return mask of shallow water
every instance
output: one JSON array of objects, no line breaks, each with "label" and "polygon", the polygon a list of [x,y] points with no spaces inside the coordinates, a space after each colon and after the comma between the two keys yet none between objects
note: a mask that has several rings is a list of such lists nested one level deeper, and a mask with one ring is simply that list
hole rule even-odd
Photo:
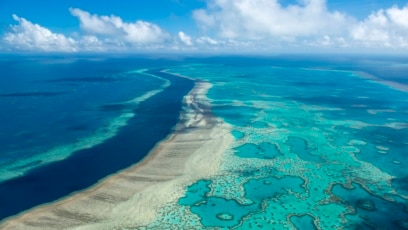
[{"label": "shallow water", "polygon": [[[107,151],[131,152],[140,147],[130,145],[135,140],[150,139],[150,148],[169,133],[177,119],[181,98],[188,90],[184,84],[174,85],[178,80],[173,75],[164,76],[154,68],[166,68],[169,73],[176,73],[195,79],[207,81],[213,85],[207,95],[214,115],[222,119],[231,126],[231,135],[235,138],[231,147],[224,153],[221,166],[216,176],[201,179],[185,187],[185,193],[177,200],[169,202],[159,210],[155,220],[145,227],[149,229],[359,229],[408,229],[408,161],[406,157],[408,146],[408,93],[384,83],[365,78],[352,71],[364,71],[374,75],[378,78],[405,84],[408,78],[404,58],[348,57],[341,58],[296,56],[268,58],[240,57],[195,58],[169,64],[157,62],[140,63],[137,69],[126,61],[127,71],[112,72],[129,74],[133,77],[140,77],[142,72],[131,70],[148,68],[153,75],[167,79],[173,83],[168,85],[154,77],[145,84],[152,84],[152,89],[159,89],[163,91],[140,102],[141,110],[133,110],[134,116],[109,139],[104,140],[95,150],[95,154],[82,164],[84,169],[95,162],[96,153]],[[54,98],[67,96],[67,88],[57,88],[50,90],[2,91],[0,97],[9,101],[21,98]],[[127,98],[122,96],[107,103],[93,103],[108,121],[128,110],[128,104],[123,103],[146,93],[135,90],[138,94]],[[34,167],[33,173],[43,172],[43,177],[50,174],[46,167],[36,167],[42,163],[34,157],[32,161],[17,164],[16,171]],[[81,160],[84,154],[76,154],[56,164],[50,164],[49,168],[62,171],[71,160]],[[82,75],[76,80],[84,84],[98,84],[107,83],[104,76],[93,79]],[[174,115],[165,130],[161,129],[163,117],[156,117],[166,108]],[[135,123],[143,123],[146,131],[157,127],[157,132],[133,133]],[[89,124],[75,123],[68,130],[83,132]],[[169,88],[177,97],[173,103],[164,103]],[[52,84],[64,82],[65,87],[72,86],[73,80],[65,76]],[[5,183],[29,184],[24,178],[30,181],[30,177],[22,177]],[[88,123],[96,122],[93,131],[105,125],[97,120]],[[116,154],[102,161],[117,162]],[[20,142],[31,134],[22,132]],[[121,143],[129,143],[125,149],[121,149]],[[126,166],[120,165],[108,175]],[[128,162],[127,158],[120,157],[123,162]],[[88,117],[93,118],[97,115],[90,113]],[[109,80],[109,85],[117,82]],[[116,66],[124,66],[116,62]]]},{"label": "shallow water", "polygon": [[[222,62],[221,58],[217,64],[186,65],[180,68],[172,68],[170,72],[206,80],[214,84],[208,94],[214,114],[233,126],[232,134],[235,138],[235,143],[225,154],[220,175],[200,181],[187,188],[184,196],[179,201],[179,205],[170,204],[162,209],[167,215],[180,220],[178,224],[187,228],[196,226],[225,229],[366,229],[380,228],[395,229],[406,229],[408,221],[407,205],[408,201],[407,170],[408,162],[406,156],[408,145],[408,93],[359,76],[351,71],[371,69],[366,65],[359,67],[357,60],[340,61],[317,59],[302,62],[298,60],[272,58],[255,63],[238,59]],[[148,227],[160,226],[175,227],[174,223],[165,221],[160,210],[156,221]],[[389,76],[389,80],[399,79],[400,83],[406,81],[408,77],[399,66],[391,74],[398,72],[393,76]],[[393,59],[386,69],[393,68],[398,60]],[[376,66],[372,73],[383,73]],[[385,78],[389,75],[381,75],[376,77]],[[394,213],[389,218],[386,213]]]}]

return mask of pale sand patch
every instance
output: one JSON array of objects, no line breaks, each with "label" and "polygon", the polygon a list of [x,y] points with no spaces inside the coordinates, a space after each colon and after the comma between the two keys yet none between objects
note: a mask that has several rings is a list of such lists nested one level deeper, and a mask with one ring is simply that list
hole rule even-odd
[{"label": "pale sand patch", "polygon": [[367,106],[368,105],[358,104],[353,104],[352,107],[357,108],[366,108]]},{"label": "pale sand patch", "polygon": [[393,129],[397,129],[396,130],[408,128],[408,123],[396,122],[391,122],[393,123],[388,123],[383,126],[385,126]]},{"label": "pale sand patch", "polygon": [[378,146],[374,146],[379,150],[383,151],[387,151],[390,149],[388,147],[377,145]]},{"label": "pale sand patch", "polygon": [[408,85],[406,85],[399,83],[379,78],[365,72],[360,71],[356,71],[355,74],[366,79],[372,80],[372,81],[380,83],[384,85],[386,85],[394,89],[405,92],[408,92]]},{"label": "pale sand patch", "polygon": [[222,156],[234,140],[230,132],[231,128],[221,120],[213,116],[205,96],[211,84],[203,82],[197,82],[195,87],[185,98],[184,108],[174,132],[168,139],[160,143],[144,160],[132,167],[109,177],[93,187],[48,205],[41,206],[15,217],[9,219],[0,225],[0,229],[111,229],[134,228],[145,225],[154,220],[158,209],[170,202],[174,202],[183,195],[186,186],[201,178],[207,178],[215,175],[219,172]]},{"label": "pale sand patch", "polygon": [[395,113],[396,111],[392,109],[369,109],[366,111],[370,114],[374,114],[373,115],[380,113]]},{"label": "pale sand patch", "polygon": [[367,142],[360,140],[353,139],[349,141],[348,144],[353,145],[366,145],[367,143]]},{"label": "pale sand patch", "polygon": [[326,71],[337,72],[350,73],[354,73],[354,75],[376,82],[381,84],[386,85],[394,89],[405,92],[408,92],[408,85],[403,84],[379,78],[368,73],[361,71],[355,71],[339,70],[320,68],[300,68],[300,69],[316,71]]}]

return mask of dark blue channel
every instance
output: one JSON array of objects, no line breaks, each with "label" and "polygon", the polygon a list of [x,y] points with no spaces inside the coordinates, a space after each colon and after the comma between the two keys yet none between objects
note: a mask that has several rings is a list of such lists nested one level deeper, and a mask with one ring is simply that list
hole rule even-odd
[{"label": "dark blue channel", "polygon": [[96,183],[101,179],[120,170],[130,166],[139,161],[154,147],[156,143],[165,138],[172,130],[178,120],[183,98],[194,86],[194,81],[155,70],[151,70],[147,72],[171,81],[171,85],[160,93],[141,103],[134,117],[129,120],[127,125],[121,129],[116,136],[92,148],[78,151],[65,160],[57,162],[29,171],[26,175],[0,183],[0,220],[41,204],[51,202],[68,195],[73,192],[86,188]]}]

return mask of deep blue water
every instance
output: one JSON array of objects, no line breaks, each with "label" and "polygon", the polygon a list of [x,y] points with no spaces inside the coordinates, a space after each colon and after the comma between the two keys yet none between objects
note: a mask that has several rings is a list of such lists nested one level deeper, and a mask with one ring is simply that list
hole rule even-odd
[{"label": "deep blue water", "polygon": [[160,80],[126,72],[137,68],[143,64],[150,65],[147,61],[134,60],[134,62],[129,61],[111,60],[68,59],[60,58],[56,59],[46,58],[13,58],[12,60],[0,61],[1,76],[0,81],[0,107],[2,111],[0,115],[1,124],[0,139],[0,151],[2,155],[0,159],[0,164],[32,155],[57,145],[68,144],[79,138],[91,135],[97,128],[105,125],[114,117],[123,112],[119,110],[107,111],[102,109],[104,105],[123,102],[141,95],[150,90],[156,89],[162,84]]},{"label": "deep blue water", "polygon": [[[279,56],[275,57],[231,57],[185,58],[170,60],[154,58],[118,58],[114,59],[45,57],[39,58],[9,58],[0,60],[1,75],[0,84],[0,220],[40,204],[53,201],[94,184],[99,180],[139,161],[161,140],[169,134],[178,120],[182,99],[193,86],[193,81],[160,72],[159,70],[169,68],[193,78],[208,80],[215,85],[207,94],[212,102],[213,113],[234,127],[233,133],[237,140],[253,140],[234,146],[235,156],[249,161],[254,159],[268,161],[287,157],[282,149],[294,153],[302,160],[323,168],[329,168],[335,174],[336,170],[355,183],[354,175],[342,172],[353,172],[356,162],[352,159],[345,163],[340,171],[335,164],[331,165],[330,157],[335,157],[342,147],[352,145],[352,140],[363,141],[364,145],[355,145],[360,149],[354,158],[369,163],[380,170],[395,177],[391,182],[394,189],[401,194],[408,195],[408,178],[406,154],[408,131],[408,102],[406,93],[341,71],[364,71],[383,79],[407,85],[408,58],[358,57]],[[242,206],[234,199],[214,195],[210,193],[211,180],[202,180],[188,187],[186,196],[179,201],[180,206],[192,206],[191,211],[202,217],[201,222],[204,226],[215,226],[228,227],[234,226],[249,213],[263,217],[258,208],[275,208],[273,202],[267,207],[265,201],[288,188],[298,194],[303,194],[302,179],[289,173],[276,178],[276,172],[285,172],[289,165],[266,172],[255,167],[238,176],[246,177],[247,182],[239,185],[247,192],[245,196],[256,203]],[[111,121],[124,113],[134,114],[118,132],[96,145],[69,153],[58,161],[46,163],[49,158],[58,158],[58,154],[42,155],[43,152],[55,147],[69,145],[90,136],[103,137]],[[355,206],[358,200],[366,201],[367,197],[383,208],[377,210],[393,210],[398,220],[407,216],[400,202],[392,203],[373,197],[356,184],[354,189],[347,189],[338,183],[331,192],[341,199],[340,206]],[[286,139],[276,139],[260,132],[270,129],[286,127],[294,131]],[[290,218],[293,225],[311,224],[315,218],[307,213]],[[153,90],[163,91],[135,105],[126,103]],[[309,181],[308,186],[316,186],[307,193],[326,192],[318,180]],[[377,216],[384,213],[376,212],[368,216],[375,222],[382,221],[384,226],[395,226],[392,218],[386,223]],[[347,215],[349,221],[366,222],[358,216]],[[355,127],[345,121],[352,121],[370,125]],[[136,69],[150,69],[146,72],[159,78],[147,75]],[[357,209],[357,214],[366,214],[366,210]],[[162,87],[166,80],[172,83],[166,88]],[[384,147],[388,147],[386,155],[379,151]],[[251,179],[250,173],[263,175]],[[383,194],[381,189],[375,190],[380,198]],[[285,193],[288,199],[294,199],[293,194]],[[335,121],[348,123],[343,125],[329,122]],[[309,197],[313,205],[315,197]],[[214,206],[219,215],[214,215]]]},{"label": "deep blue water", "polygon": [[[1,151],[6,160],[13,158],[17,160],[27,154],[37,154],[30,150],[31,146],[46,149],[48,145],[58,145],[64,142],[69,142],[82,137],[78,132],[85,128],[84,133],[89,135],[98,125],[103,126],[105,121],[124,112],[121,106],[109,106],[108,112],[105,105],[129,100],[150,90],[159,88],[158,79],[145,76],[125,76],[126,79],[118,79],[112,80],[116,74],[117,69],[102,77],[97,77],[103,67],[111,63],[106,61],[95,67],[95,73],[87,77],[87,71],[81,72],[89,64],[91,69],[94,63],[88,63],[83,66],[77,63],[69,70],[70,74],[62,72],[59,76],[59,70],[48,76],[57,80],[39,80],[34,76],[28,80],[17,79],[22,83],[28,81],[27,85],[20,88],[16,83],[14,90],[1,85],[10,91],[3,90],[2,104],[14,104],[18,108],[8,107],[9,114],[2,113],[2,118],[9,118],[7,129],[2,129],[1,143],[17,142],[15,146],[8,146]],[[141,160],[157,143],[168,135],[178,120],[182,99],[193,87],[193,81],[160,72],[160,70],[151,70],[147,73],[169,80],[171,84],[161,92],[141,103],[131,111],[135,114],[115,136],[91,148],[76,151],[67,159],[31,169],[22,176],[0,182],[0,219],[13,215],[37,205],[53,201],[69,194],[74,191],[81,190],[94,184],[102,178],[129,166]],[[29,130],[34,138],[44,132],[44,139],[37,139],[27,144],[22,143],[27,136],[13,136],[5,139],[10,131],[21,129]],[[55,116],[60,119],[61,113],[68,113],[60,123],[47,125],[47,121],[54,122]],[[85,88],[77,95],[71,95],[71,88]],[[59,88],[63,88],[67,95],[53,94],[48,92],[57,92]],[[16,72],[10,71],[8,77],[13,77],[18,77]],[[67,77],[77,71],[74,77]],[[80,119],[76,113],[83,113]],[[16,61],[23,66],[27,63]],[[69,130],[66,126],[77,127]],[[24,113],[20,114],[18,105]],[[29,91],[28,87],[37,87]],[[3,78],[2,83],[9,82]],[[14,148],[16,152],[8,152]],[[23,73],[30,70],[22,69]],[[46,77],[41,74],[40,79]],[[51,106],[53,112],[48,111]],[[123,81],[122,85],[116,82]],[[61,87],[60,84],[69,84]],[[136,62],[136,67],[141,64]],[[102,106],[103,110],[97,109]]]}]

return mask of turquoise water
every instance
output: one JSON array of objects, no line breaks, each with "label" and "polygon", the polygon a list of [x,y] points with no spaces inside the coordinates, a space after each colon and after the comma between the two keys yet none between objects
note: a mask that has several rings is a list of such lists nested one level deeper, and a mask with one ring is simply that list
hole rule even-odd
[{"label": "turquoise water", "polygon": [[[168,203],[158,211],[156,218],[146,229],[408,229],[408,92],[378,81],[365,78],[352,71],[364,71],[382,79],[408,86],[407,58],[343,57],[319,57],[293,56],[269,58],[238,57],[200,58],[181,58],[176,61],[146,58],[101,59],[50,58],[5,59],[0,62],[5,77],[0,78],[1,129],[0,134],[0,182],[2,197],[0,201],[0,218],[9,216],[43,203],[52,201],[96,183],[99,179],[131,165],[139,160],[172,130],[179,116],[182,98],[192,87],[193,81],[162,73],[157,68],[212,83],[212,87],[207,94],[213,114],[229,125],[233,142],[223,154],[220,169],[215,176],[200,179],[186,186],[181,197]],[[31,196],[33,190],[40,191],[49,184],[55,185],[36,196]],[[74,184],[65,185],[69,181]]]},{"label": "turquoise water", "polygon": [[[379,77],[404,84],[408,81],[407,70],[395,67],[392,72],[380,71],[378,66],[368,66],[367,62],[345,58],[340,61],[299,57],[292,59],[240,59],[220,59],[172,68],[170,72],[208,81],[213,84],[207,96],[211,101],[213,113],[231,125],[234,142],[225,154],[219,175],[199,181],[187,187],[184,196],[175,204],[169,204],[160,211],[156,221],[148,227],[218,229],[408,229],[408,161],[406,156],[408,147],[408,93],[357,75],[353,71],[366,71]],[[390,69],[406,59],[392,59],[385,69]],[[166,221],[170,216],[180,221]]]}]

